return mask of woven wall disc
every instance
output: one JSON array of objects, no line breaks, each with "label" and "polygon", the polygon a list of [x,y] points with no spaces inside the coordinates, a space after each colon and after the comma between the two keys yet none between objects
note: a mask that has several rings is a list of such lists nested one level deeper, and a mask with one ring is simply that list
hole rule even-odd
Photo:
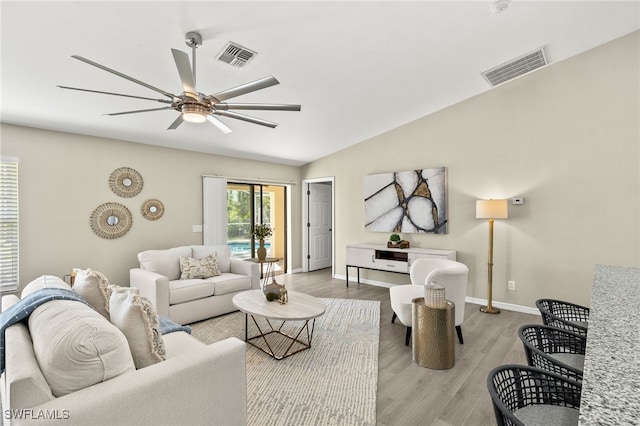
[{"label": "woven wall disc", "polygon": [[131,213],[126,206],[118,203],[104,203],[96,208],[92,213],[89,220],[90,226],[94,233],[101,238],[110,239],[116,239],[126,234],[131,229],[132,223],[132,217]]},{"label": "woven wall disc", "polygon": [[164,211],[164,207],[162,202],[156,199],[150,199],[145,201],[142,205],[141,210],[143,216],[147,219],[152,221],[157,220],[162,217]]},{"label": "woven wall disc", "polygon": [[127,167],[120,167],[112,172],[109,178],[109,185],[112,191],[117,195],[124,198],[129,198],[139,194],[143,187],[143,180],[141,175],[134,169]]}]

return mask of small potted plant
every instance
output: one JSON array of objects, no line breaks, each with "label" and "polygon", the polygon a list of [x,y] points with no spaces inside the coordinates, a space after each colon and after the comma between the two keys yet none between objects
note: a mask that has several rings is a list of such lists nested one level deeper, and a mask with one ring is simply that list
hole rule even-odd
[{"label": "small potted plant", "polygon": [[390,248],[397,247],[401,241],[401,239],[400,235],[396,233],[392,233],[389,238],[387,245]]},{"label": "small potted plant", "polygon": [[266,249],[264,246],[264,239],[272,235],[273,233],[273,228],[266,224],[257,224],[252,227],[252,234],[255,238],[259,240],[259,246],[257,250],[257,255],[259,260],[264,260],[266,257]]},{"label": "small potted plant", "polygon": [[401,238],[399,234],[395,233],[394,233],[390,235],[387,245],[388,248],[398,248],[402,249],[411,247],[409,241],[403,240]]}]

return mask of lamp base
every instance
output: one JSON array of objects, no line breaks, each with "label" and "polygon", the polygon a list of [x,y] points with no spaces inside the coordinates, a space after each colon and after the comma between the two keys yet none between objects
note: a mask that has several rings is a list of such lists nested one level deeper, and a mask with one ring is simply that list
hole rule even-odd
[{"label": "lamp base", "polygon": [[480,307],[480,311],[484,313],[492,314],[496,314],[500,313],[500,309],[494,307],[484,306],[482,307]]}]

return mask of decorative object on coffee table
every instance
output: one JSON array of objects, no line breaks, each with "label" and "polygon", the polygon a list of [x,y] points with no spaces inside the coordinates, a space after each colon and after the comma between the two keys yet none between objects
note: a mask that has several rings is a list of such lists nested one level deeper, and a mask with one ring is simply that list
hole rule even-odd
[{"label": "decorative object on coffee table", "polygon": [[252,233],[255,238],[259,240],[259,247],[257,250],[257,256],[259,260],[264,260],[266,257],[266,249],[264,245],[265,241],[264,242],[265,238],[271,236],[273,232],[273,228],[266,224],[257,224],[252,227]]},{"label": "decorative object on coffee table", "polygon": [[147,220],[153,221],[157,220],[162,217],[164,211],[164,207],[162,202],[156,199],[149,199],[144,202],[141,207],[141,212],[144,218],[149,219]]},{"label": "decorative object on coffee table", "polygon": [[117,195],[124,198],[130,198],[140,193],[143,187],[143,180],[141,175],[135,170],[129,167],[120,167],[112,172],[109,178],[109,185],[112,191]]},{"label": "decorative object on coffee table", "polygon": [[[278,284],[276,281],[275,269],[274,265],[282,259],[278,258],[266,258],[262,260],[255,258],[246,259],[244,260],[260,264],[260,271],[262,282],[261,280],[260,286],[264,294],[268,301],[278,300],[280,296],[281,291],[284,287],[284,285]],[[266,265],[266,270],[263,270],[263,265]]]},{"label": "decorative object on coffee table", "polygon": [[95,209],[90,216],[89,220],[90,226],[94,233],[101,238],[110,239],[116,239],[126,234],[130,229],[132,225],[132,216],[127,207],[121,204],[109,202],[102,204]]}]

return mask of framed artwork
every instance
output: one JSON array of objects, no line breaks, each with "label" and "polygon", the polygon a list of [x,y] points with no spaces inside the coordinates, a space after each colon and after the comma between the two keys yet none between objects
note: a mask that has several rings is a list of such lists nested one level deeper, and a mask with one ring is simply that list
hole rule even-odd
[{"label": "framed artwork", "polygon": [[423,233],[447,234],[447,200],[446,167],[424,169],[367,175],[364,182],[365,220],[365,230],[376,232]]}]

